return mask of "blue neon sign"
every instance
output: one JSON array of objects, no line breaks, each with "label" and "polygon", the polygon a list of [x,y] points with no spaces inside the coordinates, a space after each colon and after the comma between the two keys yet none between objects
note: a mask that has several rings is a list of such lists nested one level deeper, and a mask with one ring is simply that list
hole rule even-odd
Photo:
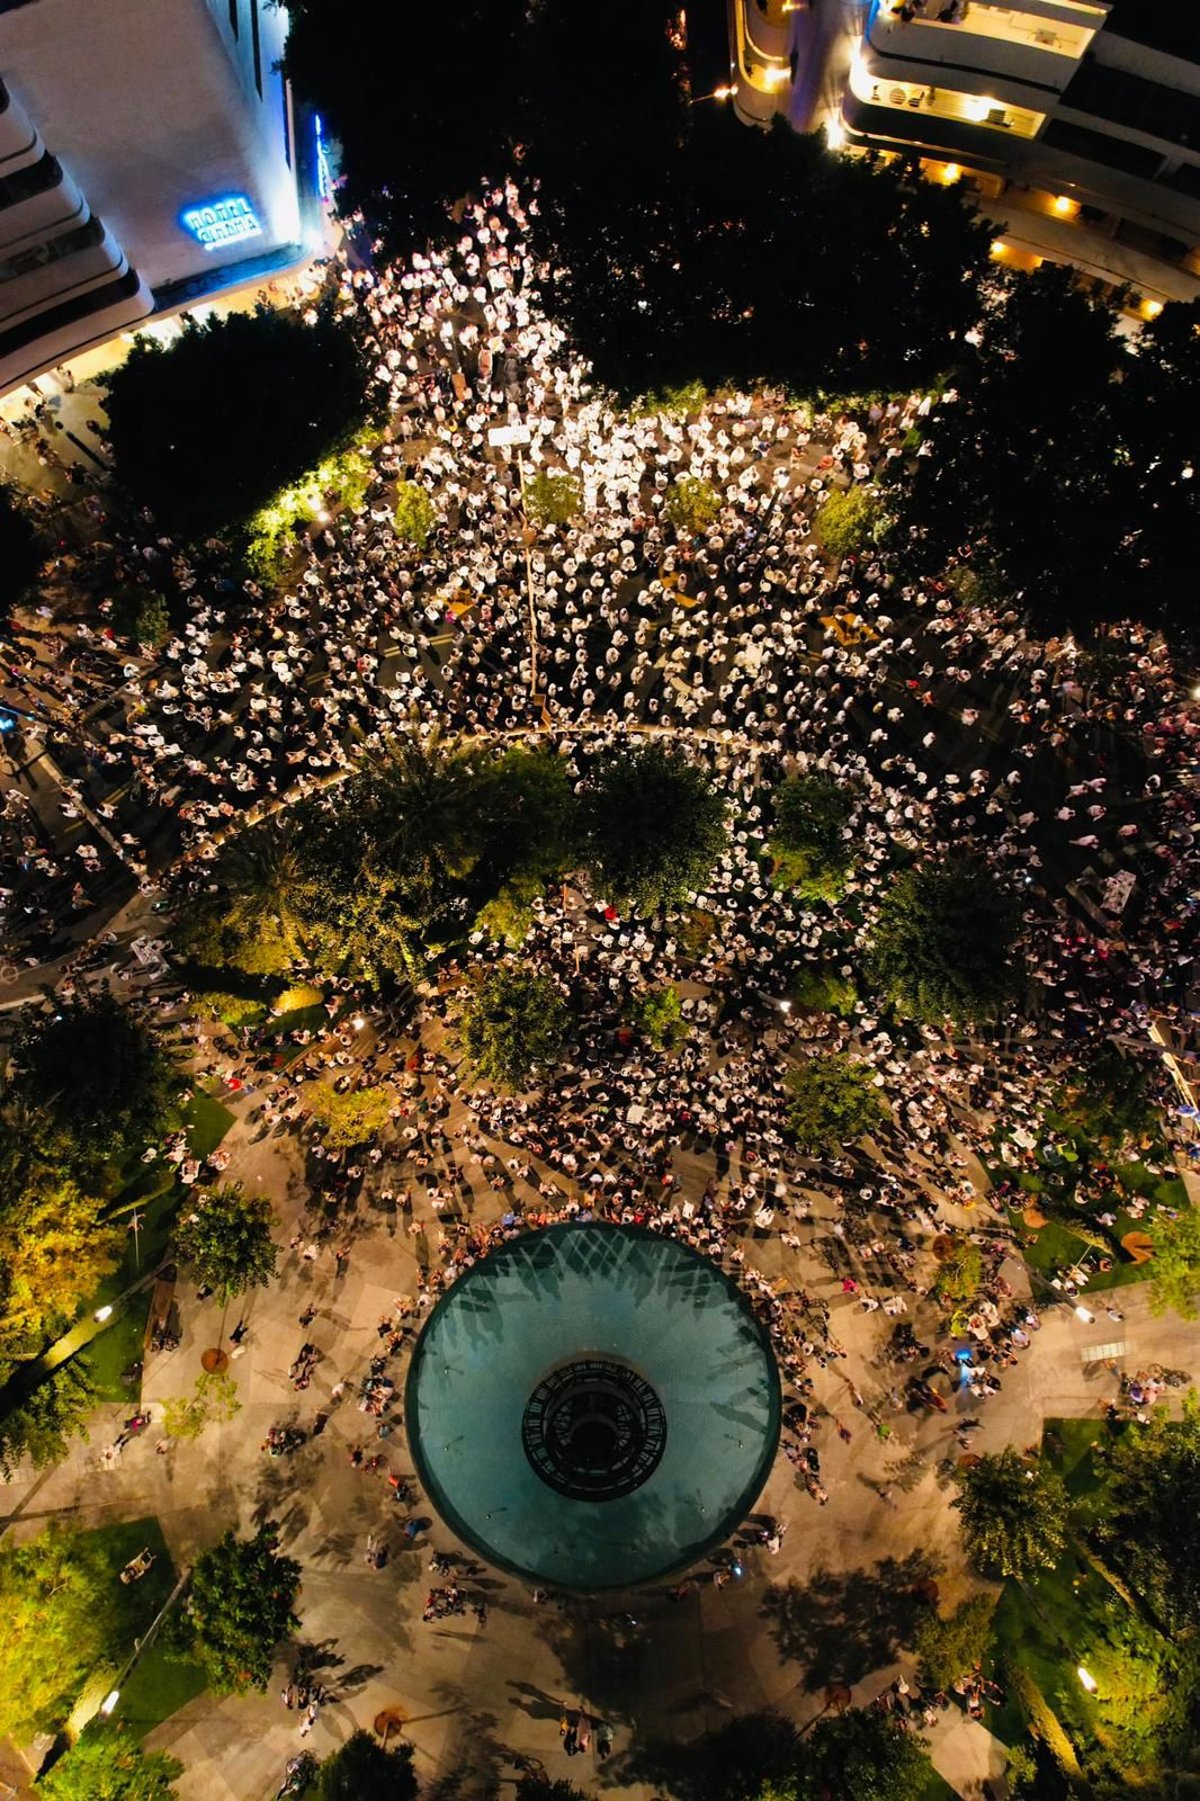
[{"label": "blue neon sign", "polygon": [[314,114],[314,120],[318,194],[323,201],[330,202],[333,197],[333,176],[323,130],[323,122],[319,114]]},{"label": "blue neon sign", "polygon": [[210,251],[262,233],[262,226],[247,197],[241,193],[212,200],[198,206],[185,209],[180,216],[180,223],[206,250]]}]

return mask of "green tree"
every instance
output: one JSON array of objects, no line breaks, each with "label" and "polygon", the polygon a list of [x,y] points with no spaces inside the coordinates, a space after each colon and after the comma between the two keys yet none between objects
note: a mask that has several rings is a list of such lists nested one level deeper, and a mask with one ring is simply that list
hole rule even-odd
[{"label": "green tree", "polygon": [[12,1094],[43,1114],[48,1126],[48,1144],[79,1167],[128,1156],[161,1136],[175,1113],[182,1078],[166,1048],[154,1030],[106,988],[66,998],[53,996],[53,1010],[31,1013],[18,1028],[13,1045]]},{"label": "green tree", "polygon": [[1064,1128],[1075,1135],[1082,1150],[1095,1146],[1109,1156],[1120,1153],[1130,1141],[1161,1132],[1159,1117],[1149,1097],[1145,1071],[1139,1063],[1108,1041],[1076,1067],[1065,1085],[1054,1098],[1054,1109]]},{"label": "green tree", "polygon": [[578,805],[563,756],[551,751],[514,747],[478,769],[473,778],[467,835],[474,857],[470,883],[477,892],[492,895],[508,888],[532,900],[571,867],[579,849]]},{"label": "green tree", "polygon": [[208,870],[209,882],[203,890],[184,899],[172,934],[175,945],[199,964],[215,970],[233,969],[252,976],[283,975],[307,959],[308,941],[297,901],[304,867],[299,844],[300,817],[278,817],[241,832],[224,844]]},{"label": "green tree", "polygon": [[76,1181],[35,1156],[12,1129],[0,1121],[0,1357],[35,1353],[48,1327],[73,1315],[77,1306],[120,1261],[122,1235],[104,1220],[104,1202],[84,1191]]},{"label": "green tree", "polygon": [[367,1732],[358,1729],[322,1766],[317,1787],[319,1801],[416,1801],[418,1783],[413,1766],[413,1747],[405,1742],[385,1749]]},{"label": "green tree", "polygon": [[821,543],[828,554],[839,561],[851,555],[860,555],[881,544],[887,536],[890,522],[879,497],[863,485],[830,492],[818,510],[815,521]]},{"label": "green tree", "polygon": [[55,1523],[33,1538],[18,1543],[9,1538],[0,1541],[0,1616],[5,1622],[0,1644],[0,1734],[22,1743],[59,1728],[86,1682],[106,1665],[115,1665],[125,1648],[127,1622],[124,1591],[97,1535]]},{"label": "green tree", "polygon": [[43,561],[36,527],[23,509],[17,491],[7,483],[0,483],[0,620],[7,618],[13,608],[20,603],[40,572]]},{"label": "green tree", "polygon": [[462,928],[453,907],[478,858],[477,760],[469,752],[433,741],[401,738],[330,794],[294,810],[300,875],[291,899],[303,922],[313,962],[330,971],[346,970],[376,985],[419,973],[443,930],[456,935]]},{"label": "green tree", "polygon": [[1095,1529],[1103,1547],[1160,1623],[1175,1633],[1200,1627],[1200,1519],[1194,1502],[1200,1487],[1200,1403],[1194,1391],[1187,1392],[1181,1418],[1171,1420],[1165,1407],[1156,1407],[1148,1424],[1131,1423],[1108,1451],[1105,1506]]},{"label": "green tree", "polygon": [[134,586],[125,586],[119,590],[114,599],[111,621],[114,631],[137,644],[155,648],[162,644],[170,634],[170,620],[166,603],[161,595],[147,588]]},{"label": "green tree", "polygon": [[620,903],[631,903],[647,914],[662,911],[679,902],[689,889],[703,889],[724,843],[724,805],[701,769],[676,752],[654,741],[636,750],[623,748],[598,756],[583,798],[584,856],[594,883]]},{"label": "green tree", "polygon": [[900,875],[886,895],[874,931],[869,957],[871,975],[888,1000],[904,1014],[936,1025],[948,1019],[959,1025],[994,1016],[1014,992],[1016,976],[1011,959],[1020,924],[1019,907],[983,862],[961,855],[936,865],[926,864]]},{"label": "green tree", "polygon": [[818,1720],[805,1745],[806,1769],[798,1793],[807,1801],[818,1801],[824,1795],[853,1796],[855,1801],[911,1801],[925,1791],[931,1771],[920,1740],[895,1717],[872,1708],[851,1708],[839,1716],[828,1715]]},{"label": "green tree", "polygon": [[163,1429],[168,1436],[180,1440],[193,1440],[199,1437],[209,1421],[229,1422],[241,1409],[236,1383],[227,1374],[204,1371],[198,1376],[192,1394],[170,1397],[163,1402]]},{"label": "green tree", "polygon": [[983,1594],[963,1602],[947,1617],[932,1610],[921,1619],[915,1635],[914,1648],[920,1664],[922,1683],[936,1690],[949,1690],[953,1684],[971,1673],[981,1661],[988,1647],[995,1603],[992,1597]]},{"label": "green tree", "polygon": [[29,1374],[8,1363],[0,1363],[0,1381],[5,1385],[0,1392],[0,1473],[9,1481],[20,1462],[26,1458],[35,1470],[60,1462],[66,1454],[71,1437],[86,1437],[88,1417],[99,1399],[96,1387],[86,1365],[76,1356],[29,1388]]},{"label": "green tree", "polygon": [[805,899],[835,902],[840,899],[855,855],[847,832],[855,807],[855,792],[829,773],[819,771],[787,779],[775,793],[775,822],[768,844],[775,861],[775,881],[795,890]]},{"label": "green tree", "polygon": [[278,1528],[268,1520],[251,1539],[239,1539],[231,1528],[215,1546],[201,1555],[194,1566],[188,1600],[188,1617],[195,1635],[196,1652],[217,1694],[268,1688],[276,1647],[299,1623],[292,1607],[300,1585],[301,1565],[278,1552]]},{"label": "green tree", "polygon": [[267,1196],[247,1193],[238,1185],[224,1184],[210,1190],[194,1191],[186,1212],[182,1214],[173,1234],[177,1257],[201,1283],[212,1287],[222,1303],[252,1288],[267,1285],[276,1272],[278,1251],[272,1236],[274,1212]]},{"label": "green tree", "polygon": [[1150,1305],[1153,1312],[1159,1315],[1171,1308],[1184,1319],[1195,1319],[1197,1312],[1196,1298],[1200,1290],[1200,1212],[1186,1204],[1171,1218],[1162,1213],[1156,1216],[1152,1229],[1153,1255],[1150,1267]]},{"label": "green tree", "polygon": [[664,506],[668,518],[679,532],[694,535],[704,531],[715,522],[721,511],[722,498],[718,490],[710,481],[694,476],[680,476],[667,491]]},{"label": "green tree", "polygon": [[202,323],[189,318],[180,337],[167,346],[145,335],[138,336],[127,359],[103,378],[114,462],[119,481],[138,503],[149,507],[167,529],[193,535],[244,524],[277,492],[350,440],[374,409],[370,363],[331,303],[322,303],[312,324],[295,312],[264,304],[251,313],[214,313]]},{"label": "green tree", "polygon": [[555,472],[539,469],[532,473],[526,482],[525,503],[528,517],[538,525],[566,526],[581,510],[583,503],[582,487],[577,478],[565,472]]},{"label": "green tree", "polygon": [[502,1089],[519,1091],[556,1062],[561,1053],[569,1018],[567,1004],[549,976],[514,961],[505,961],[474,973],[461,998],[457,1026],[458,1042],[472,1079]]},{"label": "green tree", "polygon": [[387,1126],[394,1098],[386,1088],[378,1086],[353,1089],[341,1094],[327,1083],[318,1082],[306,1091],[307,1104],[314,1119],[324,1127],[324,1142],[329,1149],[348,1149],[375,1139]]},{"label": "green tree", "polygon": [[425,549],[438,521],[437,510],[429,493],[419,482],[405,481],[397,485],[393,522],[396,537],[421,551]]},{"label": "green tree", "polygon": [[653,1048],[670,1053],[678,1052],[689,1035],[690,1027],[682,1012],[679,994],[673,983],[648,991],[635,1002],[634,1014],[638,1025]]},{"label": "green tree", "polygon": [[1061,1478],[1043,1464],[1029,1464],[1010,1447],[999,1453],[984,1455],[977,1464],[956,1470],[954,1477],[960,1491],[951,1504],[959,1511],[964,1543],[969,1557],[983,1573],[1024,1578],[1056,1564],[1067,1541],[1068,1497]]},{"label": "green tree", "polygon": [[950,1304],[970,1303],[978,1295],[983,1279],[983,1257],[979,1247],[967,1240],[955,1244],[949,1255],[940,1262],[934,1284],[934,1289],[939,1299]]},{"label": "green tree", "polygon": [[168,1753],[144,1750],[119,1723],[93,1722],[60,1760],[38,1781],[36,1792],[42,1801],[168,1801],[177,1794],[173,1779],[183,1774],[183,1766]]},{"label": "green tree", "polygon": [[788,1124],[800,1150],[814,1154],[865,1136],[887,1116],[867,1066],[843,1052],[828,1052],[809,1057],[788,1071],[786,1079]]}]

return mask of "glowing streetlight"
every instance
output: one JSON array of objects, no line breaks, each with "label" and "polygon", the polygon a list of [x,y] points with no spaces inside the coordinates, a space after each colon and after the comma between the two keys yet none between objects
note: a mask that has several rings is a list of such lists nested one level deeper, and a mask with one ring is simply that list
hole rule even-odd
[{"label": "glowing streetlight", "polygon": [[119,1699],[119,1690],[115,1689],[108,1693],[100,1705],[100,1713],[106,1716],[111,1715]]},{"label": "glowing streetlight", "polygon": [[112,1315],[114,1310],[112,1305],[106,1304],[95,1311],[94,1318],[98,1323],[103,1323],[109,1319]]},{"label": "glowing streetlight", "polygon": [[1081,1684],[1089,1694],[1095,1693],[1098,1687],[1096,1680],[1084,1666],[1079,1665],[1076,1672]]},{"label": "glowing streetlight", "polygon": [[707,94],[694,97],[689,101],[689,105],[693,105],[710,100],[715,100],[723,102],[733,97],[736,92],[736,87],[729,85],[722,85]]}]

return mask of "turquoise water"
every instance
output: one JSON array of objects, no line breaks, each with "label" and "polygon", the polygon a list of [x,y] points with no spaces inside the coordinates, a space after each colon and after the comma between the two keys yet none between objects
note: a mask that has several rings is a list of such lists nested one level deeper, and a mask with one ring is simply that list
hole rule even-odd
[{"label": "turquoise water", "polygon": [[[501,1247],[462,1276],[432,1312],[416,1348],[407,1384],[407,1429],[418,1473],[432,1503],[453,1530],[488,1560],[549,1585],[587,1590],[629,1586],[655,1579],[703,1554],[723,1539],[752,1507],[771,1467],[779,1436],[780,1385],[770,1343],[739,1290],[717,1267],[685,1245],[640,1229],[573,1223],[526,1235]],[[535,1471],[522,1443],[522,1422],[533,1390],[556,1367],[590,1355],[626,1364],[652,1385],[666,1416],[666,1443],[644,1485],[617,1498],[585,1501],[560,1494]]]}]

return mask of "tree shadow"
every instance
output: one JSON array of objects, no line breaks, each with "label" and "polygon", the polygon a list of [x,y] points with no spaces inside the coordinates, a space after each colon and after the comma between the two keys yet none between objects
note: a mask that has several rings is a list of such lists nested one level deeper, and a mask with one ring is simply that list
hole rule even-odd
[{"label": "tree shadow", "polygon": [[483,1797],[495,1796],[499,1790],[502,1766],[511,1763],[510,1751],[495,1737],[496,1716],[482,1711],[469,1711],[463,1717],[461,1733],[447,1752],[446,1766],[425,1790],[426,1801],[479,1801]]},{"label": "tree shadow", "polygon": [[853,1683],[893,1661],[901,1646],[911,1642],[915,1624],[927,1606],[920,1585],[937,1576],[940,1567],[924,1550],[915,1550],[902,1559],[886,1558],[869,1570],[842,1572],[816,1571],[806,1587],[795,1581],[770,1588],[761,1607],[781,1658],[805,1664],[804,1686],[812,1692],[831,1682]]}]

